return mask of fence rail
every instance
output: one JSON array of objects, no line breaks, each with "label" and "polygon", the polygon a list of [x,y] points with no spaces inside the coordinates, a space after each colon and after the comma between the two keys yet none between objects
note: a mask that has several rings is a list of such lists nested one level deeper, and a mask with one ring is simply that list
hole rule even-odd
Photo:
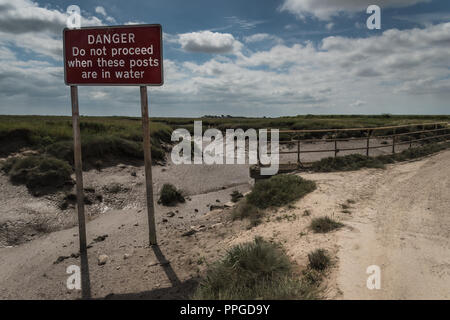
[{"label": "fence rail", "polygon": [[[341,151],[360,151],[365,150],[368,157],[371,149],[392,148],[392,154],[396,154],[396,147],[403,145],[409,144],[409,148],[413,148],[413,144],[435,139],[442,139],[447,138],[443,141],[449,140],[450,134],[450,122],[437,122],[435,123],[425,123],[404,125],[392,126],[364,128],[330,129],[302,130],[280,130],[279,134],[289,134],[295,137],[290,140],[280,141],[280,146],[286,144],[291,145],[296,144],[297,150],[279,151],[279,154],[297,154],[297,161],[296,165],[302,166],[308,162],[302,162],[301,154],[312,153],[328,153],[333,152],[336,158]],[[330,148],[315,150],[305,150],[301,147],[303,143],[313,143],[315,142],[329,142],[334,143],[334,148]],[[301,139],[300,134],[310,134],[313,133],[332,133],[335,137],[321,139],[317,138],[313,139]],[[344,148],[340,148],[338,143],[345,141],[366,141],[365,147]],[[366,136],[362,137],[338,138],[340,132],[358,132],[356,131],[365,132]],[[380,139],[386,140],[391,139],[391,143],[380,145],[371,145],[371,140]],[[384,135],[375,135],[376,132],[383,131],[392,130],[392,134]],[[401,129],[409,131],[401,132],[397,133]],[[431,134],[433,135],[423,137],[424,134]],[[409,139],[405,141],[405,136],[409,136]],[[416,127],[417,131],[410,131]],[[433,129],[425,129],[430,127]],[[289,165],[293,164],[289,161]]]}]

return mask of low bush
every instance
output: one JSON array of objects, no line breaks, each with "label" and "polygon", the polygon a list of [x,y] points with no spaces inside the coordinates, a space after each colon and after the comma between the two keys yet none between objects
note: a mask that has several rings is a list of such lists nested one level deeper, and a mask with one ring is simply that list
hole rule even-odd
[{"label": "low bush", "polygon": [[337,229],[343,226],[343,224],[332,219],[332,218],[326,216],[324,217],[313,218],[311,222],[310,226],[313,231],[317,233],[326,233],[335,229]]},{"label": "low bush", "polygon": [[166,206],[174,206],[178,204],[179,203],[184,203],[185,199],[181,193],[181,192],[176,189],[176,187],[170,184],[164,184],[161,190],[160,194],[159,203],[160,203]]},{"label": "low bush", "polygon": [[310,268],[314,270],[321,271],[325,270],[330,264],[331,260],[326,250],[322,249],[316,249],[308,254],[309,266]]},{"label": "low bush", "polygon": [[278,175],[270,178],[270,179],[259,182],[256,183],[250,194],[246,197],[249,204],[261,209],[264,209],[270,207],[279,207],[290,203],[301,198],[307,194],[315,190],[316,186],[314,182],[307,180],[295,175]]},{"label": "low bush", "polygon": [[34,190],[47,187],[56,188],[63,186],[66,182],[71,181],[71,175],[72,169],[66,162],[53,157],[43,156],[30,156],[26,157],[17,157],[8,159],[2,168],[9,176],[11,181],[14,183],[26,185],[29,189]]},{"label": "low bush", "polygon": [[257,237],[253,242],[246,243],[236,246],[229,250],[224,258],[211,266],[207,272],[206,278],[201,282],[194,296],[194,299],[264,299],[311,299],[316,297],[316,290],[306,282],[294,275],[292,265],[288,257],[280,247],[261,238]]}]

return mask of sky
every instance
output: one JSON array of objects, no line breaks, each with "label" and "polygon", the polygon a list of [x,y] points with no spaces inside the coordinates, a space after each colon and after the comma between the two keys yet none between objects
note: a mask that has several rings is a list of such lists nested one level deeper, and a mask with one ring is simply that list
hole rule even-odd
[{"label": "sky", "polygon": [[[78,5],[81,9],[82,27],[88,26],[161,23],[163,31],[164,86],[160,87],[149,87],[150,116],[191,117],[207,115],[258,116],[278,117],[305,114],[450,114],[450,0],[234,0],[158,0],[60,1],[0,0],[0,114],[71,115],[69,88],[64,83],[62,47],[62,30],[66,26],[68,5]],[[80,114],[96,116],[140,116],[139,87],[86,87],[79,87]],[[366,22],[370,15],[365,12],[369,5],[378,5],[381,9],[381,30],[368,30]]]}]

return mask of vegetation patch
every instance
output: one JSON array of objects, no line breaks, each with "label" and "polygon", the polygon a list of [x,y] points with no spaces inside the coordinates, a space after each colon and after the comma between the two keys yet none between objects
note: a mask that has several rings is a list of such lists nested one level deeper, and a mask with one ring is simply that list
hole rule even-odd
[{"label": "vegetation patch", "polygon": [[[23,148],[27,148],[46,153],[73,164],[73,154],[72,125],[70,117],[34,116],[0,116],[0,156],[6,156]],[[119,117],[81,117],[80,124],[83,160],[88,161],[93,161],[101,160],[105,163],[113,157],[136,159],[143,159],[142,142],[142,131],[140,118]],[[164,161],[165,153],[162,143],[171,143],[171,127],[161,123],[150,122],[152,160],[156,161]]]},{"label": "vegetation patch", "polygon": [[336,221],[329,217],[326,216],[324,217],[313,218],[311,222],[310,226],[313,231],[317,233],[326,233],[331,231],[342,227],[344,225],[341,223]]},{"label": "vegetation patch", "polygon": [[352,154],[347,156],[337,157],[330,157],[322,159],[312,164],[312,170],[318,172],[346,171],[357,170],[363,168],[384,168],[384,162],[377,159],[358,154]]},{"label": "vegetation patch", "polygon": [[233,220],[237,220],[238,219],[240,220],[248,218],[250,221],[249,229],[250,228],[254,227],[260,224],[264,215],[263,211],[257,207],[251,204],[246,200],[248,199],[245,199],[242,201],[232,210],[231,215]]},{"label": "vegetation patch", "polygon": [[10,158],[2,165],[2,170],[9,175],[11,182],[18,184],[23,184],[37,195],[39,193],[44,191],[39,189],[52,188],[57,188],[61,187],[66,183],[71,181],[71,176],[72,168],[65,162],[56,158],[47,156],[29,156],[25,157],[20,157]]},{"label": "vegetation patch", "polygon": [[404,150],[402,152],[390,155],[383,155],[375,157],[369,157],[359,154],[355,154],[339,157],[329,157],[313,163],[311,169],[317,172],[348,171],[357,170],[363,168],[385,168],[385,164],[389,164],[398,161],[403,161],[410,160],[430,155],[445,149],[450,148],[450,142],[444,143],[436,143]]},{"label": "vegetation patch", "polygon": [[290,203],[301,198],[316,189],[316,184],[312,181],[307,180],[295,175],[278,175],[272,177],[269,179],[256,183],[250,194],[246,197],[249,204],[261,209],[265,209],[269,207],[279,207]]},{"label": "vegetation patch", "polygon": [[182,203],[186,202],[184,197],[179,190],[175,189],[177,188],[171,184],[164,184],[161,190],[160,194],[159,203],[160,203],[166,206],[174,206],[178,204],[178,203]]},{"label": "vegetation patch", "polygon": [[310,268],[314,270],[321,271],[325,270],[330,264],[331,260],[326,250],[322,249],[316,249],[308,254],[309,266]]},{"label": "vegetation patch", "polygon": [[249,218],[250,222],[249,229],[260,224],[264,215],[264,209],[271,207],[279,207],[290,203],[315,190],[316,186],[313,181],[306,180],[298,176],[292,175],[277,175],[279,176],[274,176],[267,180],[256,183],[251,193],[244,198],[232,211],[231,213],[233,220]]},{"label": "vegetation patch", "polygon": [[317,297],[316,289],[307,282],[293,273],[293,267],[291,262],[283,250],[277,245],[258,237],[252,242],[246,243],[236,246],[229,250],[223,259],[210,266],[205,279],[200,284],[194,296],[194,299],[211,299],[215,300],[226,299],[261,299],[265,300],[274,299],[312,299]]},{"label": "vegetation patch", "polygon": [[128,191],[130,189],[119,183],[112,183],[103,187],[104,191],[109,193],[116,194],[122,192]]}]

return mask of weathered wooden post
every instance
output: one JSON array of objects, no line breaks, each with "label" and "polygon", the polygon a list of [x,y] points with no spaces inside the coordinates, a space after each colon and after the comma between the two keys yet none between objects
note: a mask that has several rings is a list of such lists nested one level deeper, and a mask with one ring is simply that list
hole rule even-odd
[{"label": "weathered wooden post", "polygon": [[83,179],[82,170],[81,138],[80,132],[79,117],[78,92],[78,86],[70,86],[71,92],[72,116],[72,122],[74,146],[74,161],[76,180],[76,191],[79,234],[79,244],[81,269],[81,281],[82,299],[88,299],[91,297],[90,288],[89,265],[88,266],[86,231],[84,201]]},{"label": "weathered wooden post", "polygon": [[156,245],[157,243],[155,222],[154,213],[153,185],[152,182],[152,170],[151,166],[152,162],[151,155],[151,147],[149,125],[148,97],[147,90],[147,86],[140,86],[141,109],[142,113],[143,142],[145,167],[146,189],[147,209],[148,219],[149,245]]},{"label": "weathered wooden post", "polygon": [[370,138],[370,130],[368,130],[367,133],[367,143],[366,150],[366,154],[367,158],[369,156],[369,152]]},{"label": "weathered wooden post", "polygon": [[336,159],[338,151],[337,146],[337,139],[338,135],[337,131],[335,131],[334,144],[335,153],[334,156]]},{"label": "weathered wooden post", "polygon": [[393,129],[393,135],[392,150],[392,154],[395,154],[395,150],[396,136],[396,129]]}]

